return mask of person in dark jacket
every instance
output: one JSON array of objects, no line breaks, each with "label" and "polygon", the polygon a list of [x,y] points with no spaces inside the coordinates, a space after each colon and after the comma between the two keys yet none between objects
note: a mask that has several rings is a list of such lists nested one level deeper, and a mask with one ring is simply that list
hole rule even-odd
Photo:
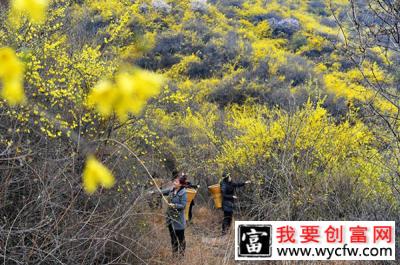
[{"label": "person in dark jacket", "polygon": [[230,174],[226,172],[223,173],[223,178],[220,185],[221,185],[222,201],[222,206],[224,214],[224,216],[222,224],[222,235],[225,235],[227,231],[230,227],[232,220],[234,204],[234,199],[236,199],[236,195],[235,197],[234,194],[235,189],[243,186],[246,184],[252,183],[249,180],[243,183],[239,182],[236,183],[232,181]]},{"label": "person in dark jacket", "polygon": [[168,227],[171,239],[172,250],[174,255],[178,254],[184,255],[186,245],[184,232],[186,224],[184,208],[185,210],[187,200],[187,196],[185,187],[186,183],[186,177],[181,176],[176,178],[173,183],[174,187],[172,189],[162,190],[162,194],[168,196],[168,200],[169,202],[166,214],[166,223]]}]

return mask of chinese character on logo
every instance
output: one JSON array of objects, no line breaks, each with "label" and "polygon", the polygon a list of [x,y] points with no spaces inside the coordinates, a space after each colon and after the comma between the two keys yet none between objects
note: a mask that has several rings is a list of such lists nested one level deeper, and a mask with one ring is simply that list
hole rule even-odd
[{"label": "chinese character on logo", "polygon": [[351,232],[352,233],[350,238],[350,242],[353,243],[365,243],[367,242],[367,238],[365,234],[367,230],[367,227],[362,227],[358,225],[355,227],[350,227],[349,229]]},{"label": "chinese character on logo", "polygon": [[331,224],[325,231],[326,235],[327,243],[343,243],[343,227],[341,224],[340,227],[333,227]]},{"label": "chinese character on logo", "polygon": [[285,225],[287,226],[278,227],[277,230],[277,238],[279,243],[284,243],[288,242],[291,243],[295,243],[295,237],[294,239],[295,229],[291,226]]},{"label": "chinese character on logo", "polygon": [[238,230],[237,243],[238,241],[238,256],[243,257],[271,257],[271,231],[272,229],[270,225],[258,225],[256,224],[252,225],[248,225],[242,224],[244,225],[239,225]]},{"label": "chinese character on logo", "polygon": [[247,249],[249,253],[254,253],[252,252],[259,253],[261,250],[262,244],[259,242],[260,238],[258,237],[263,236],[268,236],[268,233],[264,232],[257,232],[255,229],[251,228],[251,232],[244,233],[242,236],[242,241],[244,241],[246,240],[246,236],[249,236],[249,244],[246,244]]},{"label": "chinese character on logo", "polygon": [[318,238],[320,237],[319,232],[319,226],[313,226],[309,225],[311,226],[301,226],[302,228],[302,234],[299,236],[305,239],[301,241],[301,243],[305,243],[312,242],[319,243],[319,242]]},{"label": "chinese character on logo", "polygon": [[392,227],[390,226],[375,226],[373,227],[374,231],[374,243],[376,243],[378,241],[386,241],[386,243],[392,243]]}]

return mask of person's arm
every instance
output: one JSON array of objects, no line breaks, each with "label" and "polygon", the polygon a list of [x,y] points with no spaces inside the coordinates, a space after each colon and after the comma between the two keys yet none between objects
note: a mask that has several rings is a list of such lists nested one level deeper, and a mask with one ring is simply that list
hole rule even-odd
[{"label": "person's arm", "polygon": [[232,182],[233,187],[236,188],[242,187],[246,184],[244,182],[240,182],[234,183]]},{"label": "person's arm", "polygon": [[180,202],[174,204],[174,208],[178,209],[176,210],[181,210],[185,209],[187,201],[187,196],[186,191],[185,191],[182,196],[179,196],[180,200]]},{"label": "person's arm", "polygon": [[166,189],[161,189],[162,195],[166,196],[167,195],[171,192],[172,189],[170,188],[164,188]]},{"label": "person's arm", "polygon": [[232,183],[232,184],[235,188],[242,187],[246,184],[250,184],[251,182],[252,181],[248,180],[244,182],[242,182]]},{"label": "person's arm", "polygon": [[226,184],[223,183],[221,186],[221,192],[224,199],[233,200],[234,198],[233,194],[227,194],[226,191]]}]

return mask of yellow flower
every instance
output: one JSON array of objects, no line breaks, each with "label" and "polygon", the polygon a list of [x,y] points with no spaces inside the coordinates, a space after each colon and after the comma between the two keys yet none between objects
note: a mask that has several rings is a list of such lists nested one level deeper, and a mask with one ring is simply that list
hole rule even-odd
[{"label": "yellow flower", "polygon": [[49,3],[49,0],[13,0],[12,3],[12,15],[19,14],[26,15],[32,23],[36,24],[40,24],[44,22],[46,18],[46,14]]},{"label": "yellow flower", "polygon": [[118,92],[118,98],[115,104],[114,109],[117,115],[121,120],[125,120],[130,112],[136,108],[134,106],[139,99],[136,98],[136,101],[133,97],[134,89],[133,83],[134,85],[134,79],[130,74],[126,73],[119,73],[116,77],[116,85]]},{"label": "yellow flower", "polygon": [[115,85],[109,81],[100,81],[91,91],[88,96],[88,101],[89,105],[95,106],[98,112],[107,118],[114,110],[121,121],[127,118],[129,113],[139,114],[146,104],[149,98],[155,96],[160,92],[160,88],[163,82],[163,78],[159,75],[148,71],[138,69],[133,71],[133,73],[123,72],[117,74],[115,78]]},{"label": "yellow flower", "polygon": [[9,80],[22,77],[23,72],[23,65],[19,60],[14,50],[8,47],[3,47],[1,48],[0,49],[0,78],[4,80]]},{"label": "yellow flower", "polygon": [[0,94],[3,98],[7,100],[10,105],[14,105],[22,103],[25,101],[25,96],[23,86],[23,65],[15,54],[14,50],[8,47],[0,48],[0,79],[3,83],[3,87]]},{"label": "yellow flower", "polygon": [[151,97],[158,95],[160,92],[160,88],[162,84],[163,80],[162,80],[161,76],[148,71],[142,70],[138,70],[134,72],[133,76],[136,96],[143,99],[144,100],[146,100]]},{"label": "yellow flower", "polygon": [[136,93],[135,80],[134,76],[127,73],[121,73],[116,76],[116,83],[118,90],[119,94],[118,96],[119,100],[115,103],[115,109],[117,116],[122,120],[126,120],[128,113],[139,114],[143,107],[144,107],[145,103],[142,98]]},{"label": "yellow flower", "polygon": [[101,186],[106,188],[110,188],[114,185],[115,181],[114,177],[109,169],[108,169],[93,156],[88,156],[85,167],[83,173],[83,186],[85,190],[89,195],[95,192],[98,186]]},{"label": "yellow flower", "polygon": [[22,80],[18,79],[14,79],[12,80],[8,80],[4,82],[3,83],[3,88],[1,92],[1,96],[5,99],[7,100],[10,105],[14,105],[22,103],[26,100],[23,87],[23,83]]},{"label": "yellow flower", "polygon": [[102,81],[100,81],[92,90],[88,96],[88,104],[92,106],[96,106],[97,110],[100,114],[104,116],[108,116],[112,114],[113,108],[113,104],[114,106],[117,96],[117,90],[110,81],[106,80]]}]

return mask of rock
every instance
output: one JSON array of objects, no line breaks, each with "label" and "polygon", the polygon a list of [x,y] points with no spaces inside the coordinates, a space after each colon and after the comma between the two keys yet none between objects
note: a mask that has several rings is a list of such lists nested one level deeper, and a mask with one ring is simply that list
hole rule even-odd
[{"label": "rock", "polygon": [[274,21],[274,23],[272,25],[274,29],[273,28],[273,33],[274,35],[278,35],[283,34],[289,36],[293,35],[293,34],[301,29],[300,24],[298,20],[294,18],[285,18],[287,19],[283,19],[277,22]]},{"label": "rock", "polygon": [[159,11],[166,13],[170,13],[171,9],[171,6],[168,4],[163,0],[153,0],[152,3],[153,8],[154,8]]},{"label": "rock", "polygon": [[208,8],[207,0],[192,0],[190,4],[191,4],[191,10],[196,12],[200,12],[203,13],[207,11],[209,7]]},{"label": "rock", "polygon": [[147,4],[145,3],[141,4],[139,7],[139,11],[142,13],[147,13],[149,10],[149,8]]}]

